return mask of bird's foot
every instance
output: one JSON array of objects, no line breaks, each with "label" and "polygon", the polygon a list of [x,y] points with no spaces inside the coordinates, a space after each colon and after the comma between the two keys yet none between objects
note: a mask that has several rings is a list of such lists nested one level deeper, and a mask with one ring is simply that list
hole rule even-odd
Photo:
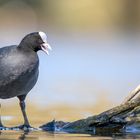
[{"label": "bird's foot", "polygon": [[9,130],[9,128],[2,125],[0,125],[0,130]]},{"label": "bird's foot", "polygon": [[22,125],[10,128],[13,130],[19,130],[30,131],[37,130],[37,128],[32,127],[29,125],[24,125],[26,124]]}]

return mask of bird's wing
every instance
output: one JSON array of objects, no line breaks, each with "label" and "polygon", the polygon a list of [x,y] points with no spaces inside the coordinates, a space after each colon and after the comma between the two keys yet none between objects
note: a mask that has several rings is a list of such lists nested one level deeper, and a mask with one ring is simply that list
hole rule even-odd
[{"label": "bird's wing", "polygon": [[6,84],[11,82],[18,78],[19,76],[29,72],[33,69],[35,64],[33,63],[28,63],[28,60],[30,60],[30,58],[28,58],[21,53],[17,52],[17,50],[16,46],[12,46],[8,47],[5,47],[0,49],[0,86],[6,85]]}]

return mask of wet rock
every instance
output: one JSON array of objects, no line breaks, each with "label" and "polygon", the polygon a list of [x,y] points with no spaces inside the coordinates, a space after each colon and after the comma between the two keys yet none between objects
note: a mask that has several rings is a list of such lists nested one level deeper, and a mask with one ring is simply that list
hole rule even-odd
[{"label": "wet rock", "polygon": [[134,120],[133,118],[133,121],[128,122],[126,126],[125,124],[125,127],[122,129],[126,132],[133,133],[139,133],[140,131],[140,121]]},{"label": "wet rock", "polygon": [[50,122],[43,125],[38,128],[41,128],[42,130],[49,131],[54,131],[52,132],[57,131],[61,131],[61,130],[65,125],[69,124],[69,122],[57,121],[54,120]]}]

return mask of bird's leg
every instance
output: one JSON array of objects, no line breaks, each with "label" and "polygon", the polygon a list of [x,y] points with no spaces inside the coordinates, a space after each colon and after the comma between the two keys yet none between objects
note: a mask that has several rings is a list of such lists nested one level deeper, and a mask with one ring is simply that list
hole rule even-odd
[{"label": "bird's leg", "polygon": [[25,100],[26,96],[18,96],[20,103],[19,103],[21,108],[22,114],[24,118],[24,124],[21,126],[18,127],[21,129],[28,130],[32,128],[30,125],[26,114],[26,110],[24,109],[26,109]]},{"label": "bird's leg", "polygon": [[24,125],[26,126],[30,126],[29,123],[26,113],[25,108],[26,108],[25,103],[25,101],[20,101],[20,105],[23,117],[24,117]]}]

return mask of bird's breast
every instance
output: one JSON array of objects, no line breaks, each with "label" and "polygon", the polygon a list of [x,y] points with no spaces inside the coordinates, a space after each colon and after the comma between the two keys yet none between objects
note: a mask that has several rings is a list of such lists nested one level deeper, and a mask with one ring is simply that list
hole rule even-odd
[{"label": "bird's breast", "polygon": [[26,94],[32,89],[36,82],[38,78],[38,69],[39,63],[38,56],[36,55],[25,55],[22,53],[16,53],[16,55],[14,54],[10,54],[6,56],[2,59],[0,61],[0,82],[0,98],[9,98],[21,95]]}]

